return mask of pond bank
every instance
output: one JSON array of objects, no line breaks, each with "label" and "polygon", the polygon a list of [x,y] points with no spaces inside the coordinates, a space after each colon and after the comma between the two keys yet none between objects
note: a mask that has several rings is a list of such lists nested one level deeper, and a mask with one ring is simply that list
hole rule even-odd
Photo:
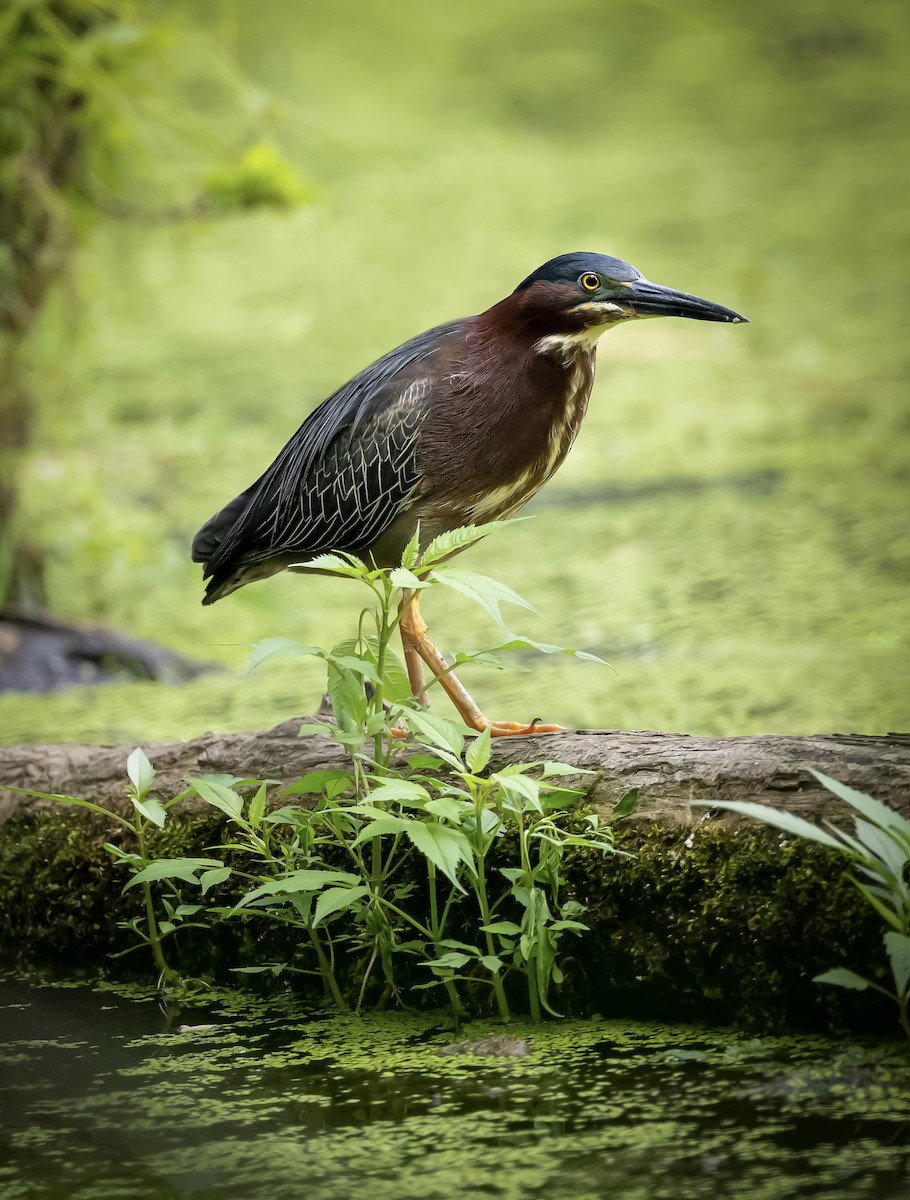
[{"label": "pond bank", "polygon": [[[803,750],[829,754],[820,764],[834,772],[830,758],[836,756],[847,779],[868,767],[877,742],[880,778],[891,799],[906,798],[907,739],[673,739],[671,735],[594,733],[546,738],[546,752],[579,766],[592,764],[591,745],[638,746],[640,757],[629,751],[629,771],[602,772],[590,790],[590,803],[607,811],[625,788],[651,777],[634,820],[617,827],[617,843],[630,857],[593,855],[579,850],[568,860],[569,887],[585,908],[589,932],[567,945],[566,981],[553,1000],[560,1011],[647,1015],[664,1019],[725,1020],[753,1030],[865,1028],[876,1032],[892,1028],[893,1016],[885,1001],[812,983],[813,975],[843,965],[884,983],[880,924],[845,877],[843,860],[833,853],[752,826],[694,816],[687,804],[668,805],[666,791],[711,798],[713,785],[699,765],[712,741],[718,758],[724,743],[802,743]],[[0,847],[0,946],[24,963],[45,956],[100,964],[132,943],[118,924],[139,912],[138,891],[121,892],[126,875],[102,847],[114,832],[102,818],[80,810],[31,801],[7,806]],[[149,748],[163,792],[196,768],[291,780],[329,760],[337,749],[321,738],[297,739],[294,721],[263,734],[211,740],[204,756],[195,742]],[[228,980],[232,968],[293,960],[295,937],[280,930],[214,924],[211,930],[181,932],[177,965],[183,973]],[[158,836],[158,856],[200,855],[225,839],[223,815],[186,805]],[[58,747],[71,772],[96,775],[97,790],[80,794],[116,807],[115,791],[123,795],[125,748]],[[823,806],[809,774],[785,763],[775,790],[785,798],[780,806],[840,818],[837,805]],[[496,761],[540,755],[543,739],[512,739],[495,747]],[[28,778],[15,781],[40,790],[56,790],[50,777],[35,779],[35,757]],[[235,748],[232,763],[222,758],[227,743]],[[724,794],[716,771],[713,795]]]}]

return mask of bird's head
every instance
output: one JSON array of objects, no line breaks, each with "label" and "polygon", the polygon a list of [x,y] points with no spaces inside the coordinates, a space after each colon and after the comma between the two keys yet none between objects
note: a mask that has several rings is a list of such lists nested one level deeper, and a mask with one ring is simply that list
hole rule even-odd
[{"label": "bird's head", "polygon": [[575,252],[551,259],[527,277],[503,303],[539,335],[544,344],[541,348],[592,347],[600,335],[615,324],[635,318],[673,316],[714,322],[747,323],[747,318],[716,303],[650,282],[635,268],[622,260],[591,252]]}]

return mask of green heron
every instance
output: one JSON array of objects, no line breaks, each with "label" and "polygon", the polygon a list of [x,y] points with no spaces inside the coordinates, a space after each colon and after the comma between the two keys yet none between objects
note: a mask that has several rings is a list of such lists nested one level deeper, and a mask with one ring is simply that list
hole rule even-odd
[{"label": "green heron", "polygon": [[[192,560],[203,563],[207,587],[203,603],[209,605],[243,586],[283,570],[307,572],[306,561],[326,552],[345,551],[381,566],[395,566],[419,525],[421,543],[458,527],[508,518],[526,504],[557,470],[572,445],[584,417],[594,379],[596,342],[607,329],[634,318],[670,316],[739,324],[747,319],[713,302],[651,283],[625,261],[595,253],[580,252],[557,256],[526,277],[510,295],[478,315],[434,327],[386,354],[321,403],[306,419],[262,476],[206,523],[193,540]],[[467,725],[499,735],[556,730],[559,726],[488,721],[431,642],[419,611],[419,592],[404,594],[399,625],[411,687],[420,698],[425,690],[422,662],[437,677]]]}]

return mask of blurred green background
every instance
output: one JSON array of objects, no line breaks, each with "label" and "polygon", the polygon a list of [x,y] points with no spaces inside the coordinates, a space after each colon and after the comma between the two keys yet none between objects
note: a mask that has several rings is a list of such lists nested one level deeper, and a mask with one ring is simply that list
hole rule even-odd
[{"label": "blurred green background", "polygon": [[[908,244],[910,240],[910,13],[902,0],[649,3],[612,0],[469,0],[451,5],[283,0],[181,7],[240,69],[279,99],[275,134],[310,191],[309,201],[287,212],[257,211],[161,225],[101,218],[79,254],[75,277],[48,308],[31,348],[41,414],[22,483],[26,527],[50,547],[50,597],[57,613],[106,624],[224,665],[225,671],[176,688],[144,683],[0,699],[3,741],[138,740],[265,726],[317,707],[322,681],[318,664],[298,659],[243,676],[248,644],[273,635],[329,645],[354,629],[361,596],[345,581],[280,576],[203,610],[200,573],[187,556],[192,534],[213,511],[250,483],[318,401],[384,351],[434,323],[487,308],[549,256],[582,248],[627,258],[651,279],[742,310],[753,322],[741,328],[668,320],[621,328],[603,338],[590,413],[570,458],[521,523],[472,551],[464,566],[493,574],[529,598],[542,616],[514,612],[517,631],[602,654],[612,670],[563,658],[525,659],[530,674],[469,670],[465,681],[495,717],[717,734],[907,729],[910,614]],[[200,170],[193,151],[150,138],[144,169],[122,185],[126,195],[155,201],[177,195]],[[448,592],[424,606],[437,643],[445,648],[495,645],[496,629]],[[162,77],[162,96],[220,133],[243,120],[209,84]]]}]

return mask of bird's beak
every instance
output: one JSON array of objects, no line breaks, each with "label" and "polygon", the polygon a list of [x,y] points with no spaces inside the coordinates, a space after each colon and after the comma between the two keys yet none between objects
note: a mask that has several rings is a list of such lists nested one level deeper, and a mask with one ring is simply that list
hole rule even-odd
[{"label": "bird's beak", "polygon": [[635,281],[624,285],[618,295],[614,295],[614,302],[626,309],[630,309],[636,317],[679,317],[707,321],[733,323],[748,323],[748,319],[732,310],[710,301],[649,282],[642,277]]}]

